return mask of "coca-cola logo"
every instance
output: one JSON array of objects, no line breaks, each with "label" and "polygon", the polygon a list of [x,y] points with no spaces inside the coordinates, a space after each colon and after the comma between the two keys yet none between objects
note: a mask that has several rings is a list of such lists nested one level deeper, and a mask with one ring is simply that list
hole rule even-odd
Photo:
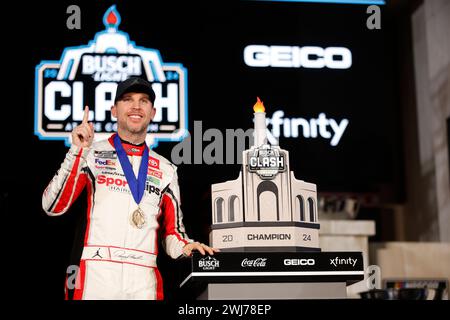
[{"label": "coca-cola logo", "polygon": [[263,258],[249,259],[245,258],[241,263],[241,266],[244,267],[265,267],[266,265],[267,258]]}]

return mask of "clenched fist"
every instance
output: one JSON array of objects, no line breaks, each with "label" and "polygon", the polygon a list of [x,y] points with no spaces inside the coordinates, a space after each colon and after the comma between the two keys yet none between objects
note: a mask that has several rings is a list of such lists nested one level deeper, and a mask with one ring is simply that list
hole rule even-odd
[{"label": "clenched fist", "polygon": [[79,147],[86,148],[90,147],[92,144],[94,136],[94,132],[93,123],[88,123],[89,109],[87,105],[84,110],[84,114],[83,119],[81,124],[73,129],[72,134],[72,144],[73,144]]}]

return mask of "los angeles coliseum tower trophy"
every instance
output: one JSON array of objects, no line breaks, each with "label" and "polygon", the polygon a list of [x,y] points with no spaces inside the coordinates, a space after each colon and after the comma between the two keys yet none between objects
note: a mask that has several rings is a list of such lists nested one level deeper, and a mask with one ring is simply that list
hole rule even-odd
[{"label": "los angeles coliseum tower trophy", "polygon": [[259,97],[254,107],[254,145],[243,151],[242,170],[237,179],[212,185],[212,223],[210,235],[210,245],[222,250],[212,256],[202,256],[194,252],[189,267],[190,273],[179,286],[193,291],[199,299],[215,300],[220,299],[316,299],[347,298],[346,287],[364,278],[362,252],[322,252],[319,245],[319,231],[316,184],[296,179],[289,165],[289,153],[278,146],[268,144],[265,111],[264,106]]},{"label": "los angeles coliseum tower trophy", "polygon": [[319,244],[319,227],[317,205],[317,193],[315,184],[296,179],[289,165],[289,152],[268,143],[266,124],[265,107],[258,97],[257,102],[254,106],[254,145],[249,149],[243,151],[242,170],[237,179],[212,185],[212,231],[210,235],[210,241],[213,246],[225,251],[320,251]]}]

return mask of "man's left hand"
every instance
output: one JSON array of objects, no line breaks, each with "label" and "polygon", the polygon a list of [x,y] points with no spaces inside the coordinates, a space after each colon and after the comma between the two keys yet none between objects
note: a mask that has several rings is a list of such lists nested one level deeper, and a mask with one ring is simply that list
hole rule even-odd
[{"label": "man's left hand", "polygon": [[194,243],[189,243],[184,246],[183,249],[183,254],[186,256],[191,256],[192,252],[192,251],[196,250],[200,252],[204,256],[206,252],[211,255],[214,255],[214,252],[219,252],[220,250],[216,248],[210,247],[206,244],[197,242],[192,242]]}]

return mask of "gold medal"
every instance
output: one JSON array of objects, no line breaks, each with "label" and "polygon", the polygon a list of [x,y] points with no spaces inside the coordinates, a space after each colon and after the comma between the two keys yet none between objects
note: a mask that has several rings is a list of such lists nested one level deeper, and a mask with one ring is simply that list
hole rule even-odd
[{"label": "gold medal", "polygon": [[131,224],[135,227],[139,229],[143,228],[146,222],[145,217],[145,215],[143,211],[139,206],[132,214],[131,217]]}]

